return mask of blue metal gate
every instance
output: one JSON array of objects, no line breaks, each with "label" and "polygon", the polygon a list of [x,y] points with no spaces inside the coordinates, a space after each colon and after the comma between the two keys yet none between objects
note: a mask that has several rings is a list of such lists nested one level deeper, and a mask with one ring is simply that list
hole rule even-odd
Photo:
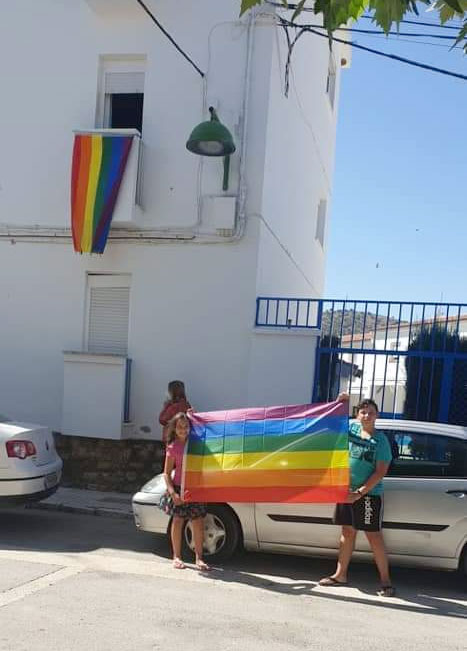
[{"label": "blue metal gate", "polygon": [[364,397],[372,397],[380,407],[382,416],[444,422],[467,425],[467,304],[350,300],[320,300],[261,297],[257,299],[256,324],[260,326],[300,329],[316,329],[317,339],[313,394],[314,402],[333,400],[342,391],[349,392],[353,407]]}]

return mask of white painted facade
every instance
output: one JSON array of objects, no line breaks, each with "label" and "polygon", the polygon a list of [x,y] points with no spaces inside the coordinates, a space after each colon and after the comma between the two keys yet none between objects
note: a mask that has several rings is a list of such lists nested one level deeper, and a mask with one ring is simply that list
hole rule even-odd
[{"label": "white painted facade", "polygon": [[[303,37],[294,51],[289,99],[283,93],[286,51],[283,33],[263,8],[252,17],[238,18],[240,0],[147,0],[149,8],[206,74],[204,81],[169,43],[135,1],[131,0],[27,0],[3,4],[0,10],[0,62],[2,83],[0,177],[0,343],[0,411],[18,420],[36,421],[76,435],[161,437],[157,418],[169,379],[184,379],[191,402],[199,410],[311,400],[315,336],[254,330],[255,303],[257,295],[320,297],[323,288],[327,225],[322,244],[316,236],[319,205],[330,201],[342,50],[335,48],[336,94],[333,108],[326,88],[330,53],[326,39]],[[144,83],[141,206],[113,227],[103,256],[74,254],[70,236],[70,178],[73,131],[105,127],[102,78],[106,70],[143,75]],[[89,353],[89,294],[93,277],[107,274],[111,283],[129,279],[129,302],[127,356],[132,359],[130,424],[105,430],[105,407],[121,400],[121,364],[111,364],[102,349],[102,367],[88,381],[83,373],[96,365],[70,362],[69,351]],[[188,152],[184,145],[194,125],[208,118],[207,107],[212,104],[233,134],[238,149],[232,157],[229,191],[223,194],[221,159],[203,159]],[[103,378],[111,367],[120,375],[107,382]],[[73,411],[73,393],[82,421]],[[66,360],[81,371],[74,375]],[[91,379],[99,390],[89,391]]]},{"label": "white painted facade", "polygon": [[[353,355],[346,353],[342,355],[342,359],[349,364],[353,364],[358,371],[358,376],[346,378],[347,386],[343,386],[342,390],[351,392],[351,407],[357,405],[361,397],[372,396],[382,412],[404,414],[407,374],[404,356],[367,353],[362,352]],[[363,342],[361,334],[342,336],[342,346],[346,347],[351,345],[356,348],[380,351],[407,351],[416,333],[420,331],[421,327],[430,328],[435,324],[443,331],[450,333],[454,332],[458,333],[460,338],[467,338],[467,316],[451,317],[447,320],[442,315],[435,320],[429,317],[423,321],[415,321],[411,324],[407,322],[396,325],[385,326],[366,333]]]}]

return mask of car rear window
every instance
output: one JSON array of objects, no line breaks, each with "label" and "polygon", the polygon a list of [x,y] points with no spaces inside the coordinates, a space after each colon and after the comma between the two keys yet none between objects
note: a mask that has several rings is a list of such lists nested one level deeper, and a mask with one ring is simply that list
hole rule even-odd
[{"label": "car rear window", "polygon": [[393,476],[416,477],[458,477],[463,478],[467,477],[467,442],[460,439],[444,436],[399,430],[384,430],[390,443],[393,454],[393,458],[388,475]]}]

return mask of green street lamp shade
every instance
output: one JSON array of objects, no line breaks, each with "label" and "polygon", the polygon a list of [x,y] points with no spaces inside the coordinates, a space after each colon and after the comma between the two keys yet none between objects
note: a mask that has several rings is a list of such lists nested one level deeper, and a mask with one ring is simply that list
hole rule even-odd
[{"label": "green street lamp shade", "polygon": [[227,156],[235,152],[235,146],[232,135],[228,129],[219,121],[217,114],[214,108],[210,106],[211,119],[201,123],[194,128],[186,144],[187,149],[193,153],[205,156]]}]

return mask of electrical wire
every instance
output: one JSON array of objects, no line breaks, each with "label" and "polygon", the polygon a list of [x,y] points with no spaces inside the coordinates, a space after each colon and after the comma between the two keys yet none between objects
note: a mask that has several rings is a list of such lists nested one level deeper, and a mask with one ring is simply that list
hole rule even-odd
[{"label": "electrical wire", "polygon": [[[276,2],[272,0],[265,0],[265,3],[271,6],[282,9],[283,10],[294,10],[298,8],[297,4],[288,3],[288,4],[287,8],[283,3],[279,2]],[[304,7],[300,10],[303,12],[314,12],[314,8],[310,7]]]},{"label": "electrical wire", "polygon": [[[441,74],[454,77],[463,80],[467,80],[467,76],[465,75],[419,62],[396,55],[387,53],[364,46],[354,42],[341,39],[332,35],[331,37],[326,33],[320,32],[308,27],[302,27],[298,25],[293,26],[304,32],[309,32],[327,39],[331,38],[334,41],[375,54],[382,57],[392,59],[409,65]],[[281,24],[285,27],[290,27],[290,24],[279,17],[280,24]]]},{"label": "electrical wire", "polygon": [[[437,34],[433,34],[413,32],[402,32],[393,30],[386,32],[382,30],[368,30],[357,28],[340,27],[333,31],[337,31],[353,32],[371,35],[378,35],[387,36],[391,35],[413,37],[421,37],[434,38],[448,40],[455,40],[456,36],[452,36]],[[288,21],[289,26],[300,28],[308,27],[316,29],[327,29],[321,25],[304,23],[295,23]]]},{"label": "electrical wire", "polygon": [[[454,25],[438,24],[434,22],[428,22],[418,21],[406,19],[403,19],[398,22],[402,23],[415,25],[422,26],[426,26],[438,28],[443,29],[448,29],[457,30],[462,29],[462,24]],[[373,16],[369,15],[362,15],[361,18],[369,19],[370,20],[374,20]]]},{"label": "electrical wire", "polygon": [[318,159],[322,170],[327,187],[328,195],[332,197],[332,184],[327,171],[318,141],[317,137],[316,137],[312,122],[308,118],[302,103],[295,79],[293,65],[290,68],[290,78],[292,82],[292,86],[296,101],[302,120],[311,133],[315,145],[316,153]]},{"label": "electrical wire", "polygon": [[263,215],[258,213],[253,213],[248,216],[253,217],[257,217],[264,225],[268,231],[275,240],[279,246],[289,259],[300,274],[316,296],[320,294],[314,284],[307,275],[301,266],[297,261],[293,255],[273,229]]},{"label": "electrical wire", "polygon": [[[434,22],[428,22],[406,19],[402,19],[398,22],[402,23],[446,29],[453,29],[457,30],[462,29],[462,24],[454,25],[438,24]],[[266,4],[284,10],[295,10],[298,8],[298,4],[289,2],[287,8],[280,2],[276,2],[272,0],[265,0]],[[315,13],[313,7],[303,7],[300,11]],[[364,19],[374,20],[373,16],[364,13],[360,18],[366,18]]]},{"label": "electrical wire", "polygon": [[[447,45],[418,40],[419,37],[439,39],[451,41],[455,40],[456,36],[450,36],[446,35],[415,32],[407,32],[393,31],[385,32],[381,30],[368,30],[357,28],[338,27],[335,32],[341,31],[364,34],[369,37],[384,37],[389,41],[396,41],[448,48],[449,49],[462,49],[462,45],[456,46],[455,44],[451,45]],[[322,25],[307,23],[294,23],[289,21],[288,26],[300,29],[307,27],[318,29],[326,29]],[[411,38],[402,38],[405,37],[416,37],[416,41]]]},{"label": "electrical wire", "polygon": [[450,45],[442,43],[436,43],[417,39],[403,38],[404,37],[399,38],[395,36],[384,37],[384,34],[380,35],[376,35],[368,34],[365,38],[375,39],[381,41],[401,42],[427,46],[443,48],[449,50],[459,50],[463,49],[463,45]]},{"label": "electrical wire", "polygon": [[276,44],[280,65],[280,48],[278,36],[278,30],[279,26],[283,28],[286,36],[288,52],[285,68],[284,95],[288,97],[291,79],[296,101],[296,105],[301,115],[301,119],[310,132],[315,146],[315,150],[319,163],[321,167],[327,188],[328,194],[332,196],[332,186],[314,129],[312,124],[307,117],[306,112],[302,104],[301,100],[295,80],[292,64],[292,51],[298,39],[303,32],[298,33],[293,42],[291,40],[286,26],[280,25],[276,20]]},{"label": "electrical wire", "polygon": [[149,16],[160,30],[173,45],[177,50],[192,66],[199,74],[203,78],[205,77],[205,73],[199,68],[189,56],[177,43],[169,33],[162,25],[142,0],[135,0]]}]

